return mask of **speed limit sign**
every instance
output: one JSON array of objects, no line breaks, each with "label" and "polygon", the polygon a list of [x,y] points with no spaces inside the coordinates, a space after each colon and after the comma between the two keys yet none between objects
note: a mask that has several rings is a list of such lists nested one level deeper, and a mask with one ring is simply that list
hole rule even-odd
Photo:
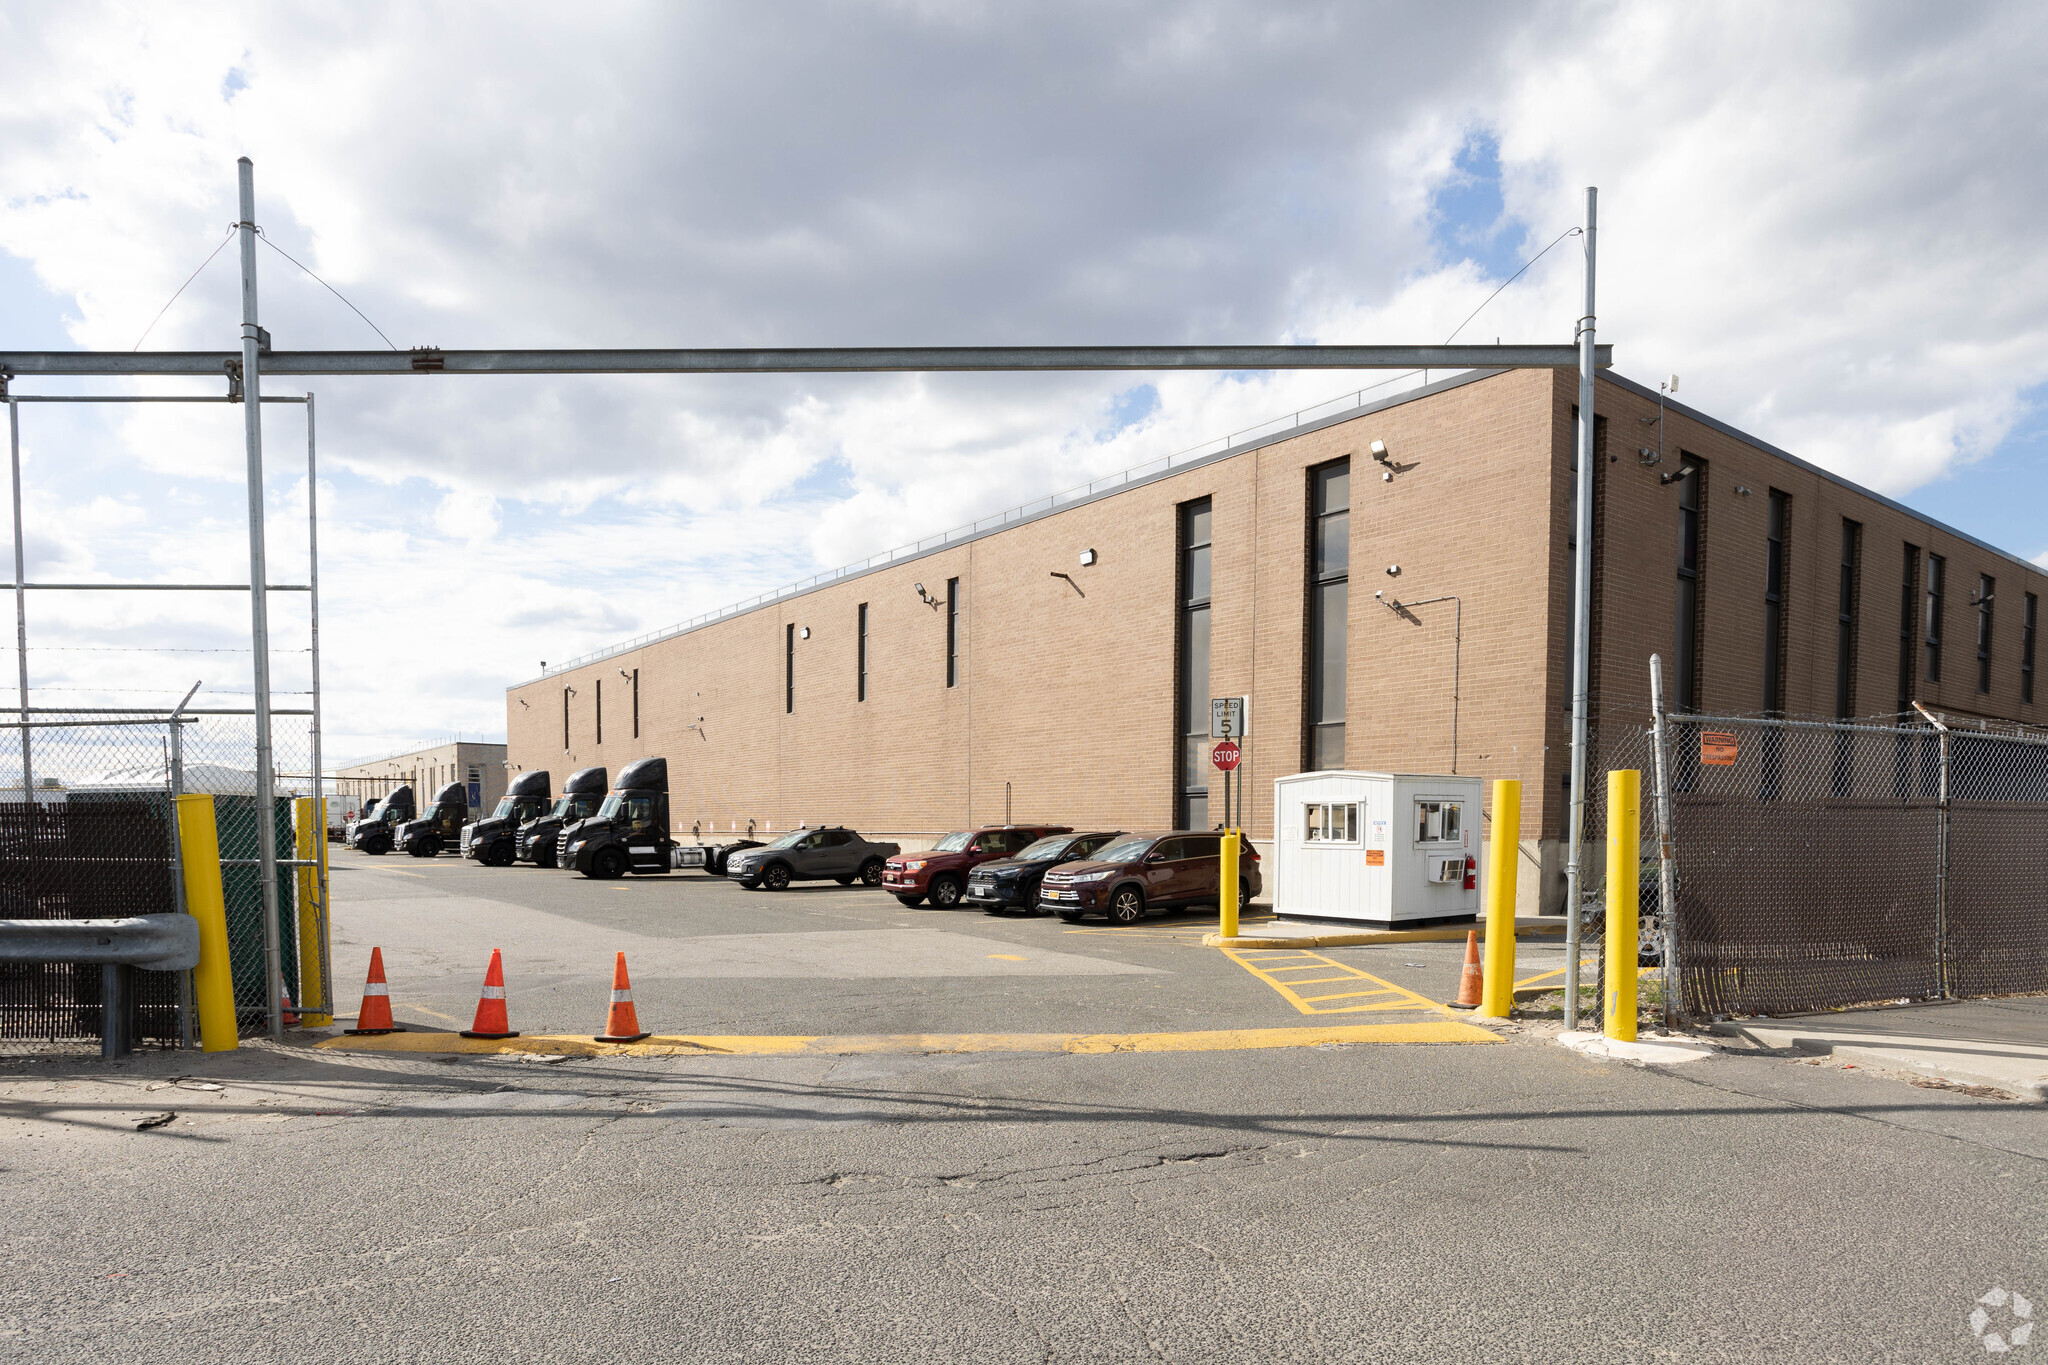
[{"label": "speed limit sign", "polygon": [[1226,739],[1216,744],[1212,750],[1212,763],[1219,770],[1227,772],[1238,768],[1241,758],[1241,748],[1236,742]]}]

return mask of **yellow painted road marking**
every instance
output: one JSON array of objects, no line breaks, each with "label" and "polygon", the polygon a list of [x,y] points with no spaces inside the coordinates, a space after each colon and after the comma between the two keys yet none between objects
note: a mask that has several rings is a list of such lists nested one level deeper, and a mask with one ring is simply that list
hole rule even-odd
[{"label": "yellow painted road marking", "polygon": [[586,1035],[529,1035],[507,1040],[469,1039],[453,1033],[400,1033],[371,1037],[333,1037],[315,1045],[320,1048],[346,1051],[493,1055],[527,1053],[599,1056],[729,1055],[740,1056],[823,1056],[997,1052],[1080,1054],[1222,1051],[1312,1047],[1338,1044],[1491,1043],[1502,1041],[1492,1031],[1452,1019],[1379,1024],[1124,1034],[924,1034],[856,1036],[655,1036],[635,1044],[599,1044]]},{"label": "yellow painted road marking", "polygon": [[[1315,954],[1291,949],[1267,950],[1226,947],[1218,950],[1270,986],[1303,1014],[1318,1014],[1418,1010],[1449,1014],[1447,1007],[1342,962]],[[1303,997],[1294,987],[1340,981],[1358,983],[1367,989]],[[1284,978],[1276,973],[1315,970],[1335,973],[1314,978]],[[1363,1002],[1340,1005],[1332,1002],[1348,1000]]]},{"label": "yellow painted road marking", "polygon": [[1025,957],[1020,955],[998,954],[987,955],[991,960],[1022,961],[1029,960]]}]

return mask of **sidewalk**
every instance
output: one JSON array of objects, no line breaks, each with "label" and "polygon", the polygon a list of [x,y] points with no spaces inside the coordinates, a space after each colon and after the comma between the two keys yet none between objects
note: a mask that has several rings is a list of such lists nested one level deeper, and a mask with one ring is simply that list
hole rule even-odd
[{"label": "sidewalk", "polygon": [[[1340,922],[1273,920],[1253,926],[1244,926],[1236,937],[1228,938],[1212,933],[1202,939],[1204,946],[1223,947],[1307,948],[1443,941],[1463,942],[1475,927],[1485,939],[1484,917],[1472,924],[1402,929],[1347,925]],[[1566,926],[1563,916],[1517,916],[1515,923],[1517,936],[1554,935],[1562,937]]]},{"label": "sidewalk", "polygon": [[1990,1086],[2034,1101],[2048,1101],[2048,995],[1972,1001],[1939,1002],[1781,1018],[1721,1022],[1712,1026],[1715,1033],[1741,1039],[1759,1047],[1808,1051],[1866,1065],[1894,1068],[1959,1084]]}]

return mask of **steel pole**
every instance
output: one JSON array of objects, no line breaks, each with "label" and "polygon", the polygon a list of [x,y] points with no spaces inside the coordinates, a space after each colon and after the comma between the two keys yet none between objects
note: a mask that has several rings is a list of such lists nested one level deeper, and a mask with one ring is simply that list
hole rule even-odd
[{"label": "steel pole", "polygon": [[[327,833],[322,746],[322,710],[318,584],[317,467],[314,394],[308,392],[304,400],[307,440],[307,500],[308,504],[311,701],[310,741],[315,823],[314,836],[318,903],[316,920],[321,939],[317,959],[322,988],[321,1001],[331,1010],[333,999],[329,945],[329,879],[326,846]],[[300,961],[303,974],[305,958],[302,945]]]},{"label": "steel pole", "polygon": [[258,318],[256,243],[252,162],[246,156],[238,160],[242,313],[241,369],[243,386],[252,623],[252,671],[259,886],[262,900],[269,1030],[273,1039],[282,1037],[282,976],[275,815],[275,770],[271,732],[265,540],[265,510],[259,378],[262,341]]},{"label": "steel pole", "polygon": [[21,723],[21,750],[23,801],[30,804],[34,800],[31,765],[28,674],[26,650],[24,546],[17,401],[11,395],[8,400],[14,565],[14,590],[17,624],[18,694]]},{"label": "steel pole", "polygon": [[1587,760],[1592,572],[1592,514],[1594,457],[1595,299],[1597,188],[1587,188],[1584,257],[1584,306],[1577,333],[1580,364],[1577,445],[1576,555],[1574,563],[1573,668],[1567,892],[1565,1028],[1572,1031],[1578,1026],[1581,871]]},{"label": "steel pole", "polygon": [[1676,992],[1681,982],[1677,961],[1677,904],[1675,892],[1675,861],[1668,762],[1668,741],[1660,656],[1653,653],[1649,659],[1653,716],[1653,742],[1655,795],[1659,845],[1659,909],[1663,964],[1663,1018],[1666,1029],[1674,1028],[1677,1017]]}]

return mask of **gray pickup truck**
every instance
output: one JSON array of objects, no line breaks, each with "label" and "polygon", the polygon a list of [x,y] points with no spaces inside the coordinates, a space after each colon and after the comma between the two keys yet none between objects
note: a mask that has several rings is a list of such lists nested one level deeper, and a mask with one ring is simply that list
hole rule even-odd
[{"label": "gray pickup truck", "polygon": [[726,860],[726,877],[749,890],[761,888],[779,892],[795,881],[833,880],[844,886],[858,881],[868,886],[880,886],[884,861],[900,851],[895,843],[871,842],[845,827],[823,827],[814,829],[798,829],[761,846],[732,852]]}]

